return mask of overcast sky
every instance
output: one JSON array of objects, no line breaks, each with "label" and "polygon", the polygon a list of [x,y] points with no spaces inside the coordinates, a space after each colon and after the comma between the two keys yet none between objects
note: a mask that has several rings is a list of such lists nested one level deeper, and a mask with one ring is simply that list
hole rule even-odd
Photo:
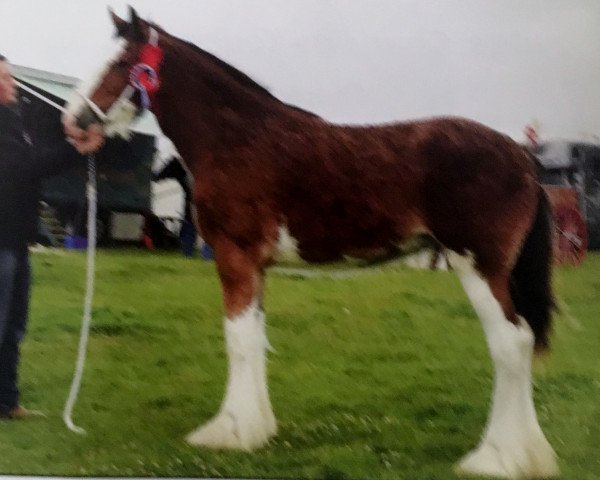
[{"label": "overcast sky", "polygon": [[106,13],[108,4],[125,16],[127,3],[174,35],[193,42],[247,73],[283,100],[311,110],[333,121],[348,123],[371,123],[450,114],[471,117],[522,140],[523,125],[535,119],[539,122],[542,138],[592,139],[600,134],[600,0],[168,0],[51,0],[0,0],[0,49],[13,63],[82,78],[96,66],[110,47],[113,28]]}]

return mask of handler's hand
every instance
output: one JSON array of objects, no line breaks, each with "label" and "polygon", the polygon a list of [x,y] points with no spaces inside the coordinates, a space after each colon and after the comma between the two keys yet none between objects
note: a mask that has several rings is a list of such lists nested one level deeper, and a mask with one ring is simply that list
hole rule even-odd
[{"label": "handler's hand", "polygon": [[65,122],[64,127],[65,133],[69,141],[77,150],[82,155],[93,153],[100,149],[104,142],[104,137],[102,129],[98,125],[92,124],[85,131],[71,123]]}]

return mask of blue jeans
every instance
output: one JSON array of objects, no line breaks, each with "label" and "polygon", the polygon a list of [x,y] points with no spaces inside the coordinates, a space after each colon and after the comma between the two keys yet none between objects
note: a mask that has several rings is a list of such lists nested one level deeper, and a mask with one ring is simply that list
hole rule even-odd
[{"label": "blue jeans", "polygon": [[25,334],[28,314],[29,294],[31,273],[28,252],[26,248],[20,249],[0,248],[0,413],[6,413],[19,404],[19,393],[17,385],[17,370],[19,359],[19,345]]},{"label": "blue jeans", "polygon": [[194,224],[188,220],[183,220],[180,231],[179,236],[180,241],[183,255],[186,257],[190,257],[194,256],[195,251],[196,237],[196,232]]}]

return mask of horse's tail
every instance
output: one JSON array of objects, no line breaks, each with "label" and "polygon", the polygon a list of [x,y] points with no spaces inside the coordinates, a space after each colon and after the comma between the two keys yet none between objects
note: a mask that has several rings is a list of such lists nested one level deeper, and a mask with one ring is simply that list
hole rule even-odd
[{"label": "horse's tail", "polygon": [[544,190],[540,188],[537,211],[531,228],[525,240],[515,266],[511,274],[510,291],[512,299],[518,314],[525,318],[532,330],[535,338],[535,347],[537,351],[542,351],[548,348],[552,312],[555,306],[551,283],[553,223],[550,204]]}]

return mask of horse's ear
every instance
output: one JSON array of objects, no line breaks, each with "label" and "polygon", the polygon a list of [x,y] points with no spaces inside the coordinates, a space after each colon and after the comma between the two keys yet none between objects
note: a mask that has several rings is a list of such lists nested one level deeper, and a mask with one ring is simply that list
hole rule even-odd
[{"label": "horse's ear", "polygon": [[124,37],[129,30],[129,24],[124,20],[117,15],[116,15],[114,11],[109,7],[108,9],[113,23],[116,29],[116,35],[120,37]]},{"label": "horse's ear", "polygon": [[130,28],[129,33],[132,38],[133,39],[141,42],[145,41],[144,28],[143,24],[138,15],[135,9],[131,6],[129,6],[130,20]]}]

